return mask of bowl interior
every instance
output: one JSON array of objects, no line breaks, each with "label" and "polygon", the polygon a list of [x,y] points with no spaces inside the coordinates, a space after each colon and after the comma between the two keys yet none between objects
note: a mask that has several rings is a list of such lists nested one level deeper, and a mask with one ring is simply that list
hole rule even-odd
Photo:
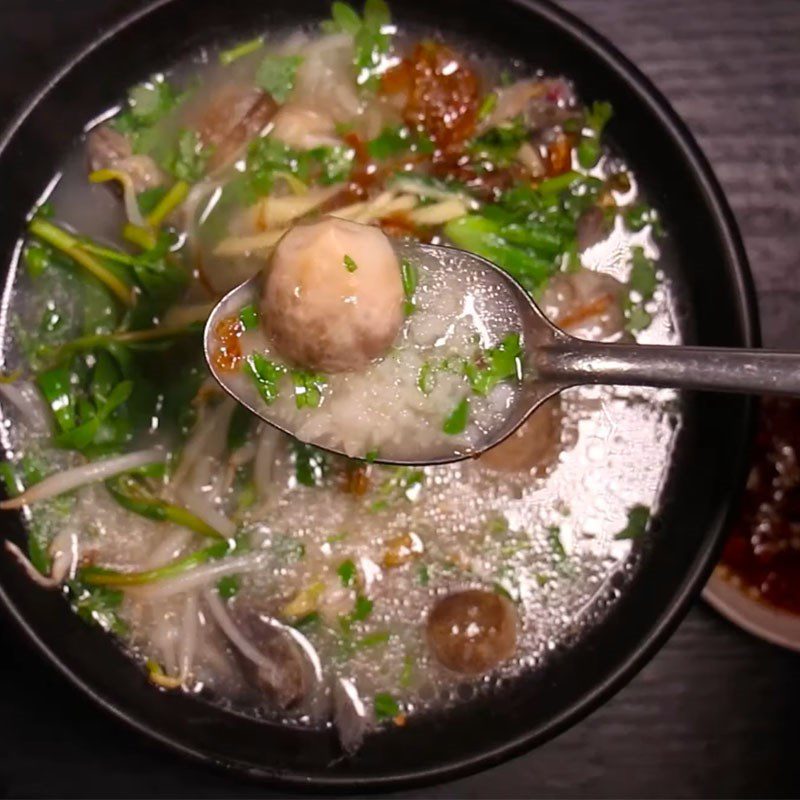
[{"label": "bowl interior", "polygon": [[[722,524],[742,473],[743,454],[749,433],[749,402],[743,398],[691,395],[684,398],[684,416],[662,492],[662,513],[633,577],[603,619],[571,647],[555,654],[546,667],[521,677],[500,690],[445,713],[412,719],[408,726],[371,736],[356,756],[342,760],[332,733],[303,730],[239,717],[184,695],[155,692],[138,669],[103,632],[85,626],[58,596],[33,586],[10,559],[0,559],[0,588],[4,605],[53,661],[100,703],[143,731],[185,752],[254,775],[304,785],[382,784],[430,780],[488,765],[554,735],[617,689],[668,634],[711,565]],[[738,346],[753,345],[757,337],[747,268],[731,216],[707,167],[683,127],[639,73],[595,35],[567,15],[545,3],[504,0],[491,6],[469,0],[410,1],[392,8],[397,22],[431,27],[485,49],[521,59],[573,79],[583,100],[609,99],[616,111],[608,136],[637,173],[649,197],[663,217],[677,269],[673,276],[680,300],[675,310],[686,342]],[[6,200],[0,223],[0,264],[9,265],[26,214],[87,121],[120,100],[127,87],[212,41],[241,39],[257,28],[285,28],[327,17],[329,3],[315,0],[255,4],[247,0],[162,0],[98,39],[34,100],[0,145],[0,181]],[[19,542],[23,535],[19,518],[5,514],[5,529]]]}]

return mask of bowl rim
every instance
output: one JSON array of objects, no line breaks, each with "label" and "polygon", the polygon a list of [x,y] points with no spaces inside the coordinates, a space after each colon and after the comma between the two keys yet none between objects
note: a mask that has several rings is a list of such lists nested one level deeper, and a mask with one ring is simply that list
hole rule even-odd
[{"label": "bowl rim", "polygon": [[[198,762],[213,765],[246,778],[269,781],[276,785],[305,790],[367,788],[386,790],[431,784],[460,777],[497,765],[554,737],[589,714],[621,688],[643,667],[679,625],[712,569],[722,544],[722,534],[731,516],[737,482],[732,480],[726,492],[724,514],[718,514],[694,561],[663,611],[655,618],[649,632],[617,667],[578,701],[564,708],[546,726],[506,741],[477,755],[466,755],[444,765],[380,777],[330,775],[323,777],[308,777],[260,769],[234,759],[220,759],[178,740],[120,708],[75,672],[50,647],[16,607],[0,582],[0,605],[42,655],[102,709],[140,733]],[[609,40],[578,17],[549,0],[501,0],[505,3],[561,29],[602,61],[605,68],[619,75],[672,138],[683,160],[697,180],[710,214],[717,222],[720,247],[730,266],[730,279],[737,303],[735,309],[744,342],[750,347],[760,346],[760,328],[754,283],[735,217],[707,158],[687,126],[653,82]],[[130,26],[177,0],[152,0],[114,22],[73,53],[32,93],[0,135],[0,157],[31,113],[79,63]],[[753,400],[744,400],[742,407],[748,437],[753,425]],[[741,448],[739,460],[731,466],[731,474],[744,475],[747,448]]]}]

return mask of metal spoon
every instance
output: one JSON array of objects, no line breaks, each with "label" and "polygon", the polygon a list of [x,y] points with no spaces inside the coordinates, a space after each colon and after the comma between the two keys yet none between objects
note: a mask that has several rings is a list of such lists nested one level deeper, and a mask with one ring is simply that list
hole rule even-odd
[{"label": "metal spoon", "polygon": [[[476,451],[430,455],[415,459],[377,458],[380,463],[415,465],[448,463],[475,456],[495,446],[511,434],[545,401],[567,388],[587,384],[631,385],[755,394],[800,395],[800,353],[746,349],[650,345],[592,342],[573,337],[551,323],[525,289],[503,270],[484,258],[450,247],[404,242],[396,246],[402,255],[426,262],[457,259],[461,267],[482,272],[487,283],[504,292],[517,307],[525,346],[522,389],[502,425],[495,429]],[[260,281],[260,274],[232,290],[211,312],[204,333],[205,356],[212,374],[228,393],[262,419],[289,434],[294,432],[270,417],[270,406],[252,401],[241,388],[240,377],[219,370],[211,356],[213,335],[218,323],[258,297]]]}]

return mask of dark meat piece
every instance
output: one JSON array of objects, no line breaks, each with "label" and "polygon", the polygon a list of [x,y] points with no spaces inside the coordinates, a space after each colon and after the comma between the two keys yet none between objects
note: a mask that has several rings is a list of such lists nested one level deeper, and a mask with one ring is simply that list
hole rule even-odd
[{"label": "dark meat piece", "polygon": [[212,148],[212,152],[208,165],[210,171],[214,171],[232,162],[247,143],[261,132],[271,120],[278,106],[271,96],[260,89],[233,84],[226,84],[216,90],[203,108],[199,110],[194,123],[202,146]]},{"label": "dark meat piece", "polygon": [[146,155],[133,153],[131,143],[122,133],[107,125],[101,125],[90,132],[87,138],[87,153],[90,171],[106,169],[120,170],[130,175],[136,192],[160,185],[164,182],[163,174],[153,159]]},{"label": "dark meat piece", "polygon": [[463,674],[483,674],[512,656],[516,648],[517,628],[517,615],[513,605],[505,598],[495,593],[482,590],[466,590],[449,595],[439,600],[430,613],[427,624],[427,641],[437,660],[447,668]]},{"label": "dark meat piece", "polygon": [[534,472],[538,475],[543,474],[557,459],[560,449],[563,420],[560,398],[557,396],[545,402],[528,420],[509,437],[480,456],[479,462],[493,470],[504,472]]},{"label": "dark meat piece", "polygon": [[583,211],[580,215],[577,221],[576,231],[578,250],[582,252],[592,246],[604,240],[609,235],[609,225],[606,216],[601,208],[597,206],[591,206]]},{"label": "dark meat piece", "polygon": [[288,633],[252,609],[246,609],[232,615],[233,620],[241,632],[259,651],[269,666],[259,666],[236,651],[244,676],[253,687],[269,697],[282,709],[291,710],[302,706],[312,692],[312,683],[315,679],[312,668],[301,649]]}]

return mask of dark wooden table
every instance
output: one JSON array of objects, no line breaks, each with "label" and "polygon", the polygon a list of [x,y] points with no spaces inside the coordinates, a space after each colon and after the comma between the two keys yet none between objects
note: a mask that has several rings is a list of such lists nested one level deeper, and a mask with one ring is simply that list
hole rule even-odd
[{"label": "dark wooden table", "polygon": [[[581,724],[534,752],[482,774],[412,794],[418,797],[663,797],[797,796],[800,792],[800,664],[798,657],[756,640],[733,627],[699,601],[668,644],[628,687]],[[688,122],[717,171],[742,227],[758,288],[766,345],[800,347],[800,2],[796,0],[563,0],[563,4],[609,37],[652,78]],[[0,631],[0,787],[3,796],[46,797],[132,796],[243,797],[279,796],[185,761],[134,734],[100,712],[45,663],[4,623]],[[0,123],[69,51],[105,23],[138,4],[132,0],[2,0],[0,7]]]}]

